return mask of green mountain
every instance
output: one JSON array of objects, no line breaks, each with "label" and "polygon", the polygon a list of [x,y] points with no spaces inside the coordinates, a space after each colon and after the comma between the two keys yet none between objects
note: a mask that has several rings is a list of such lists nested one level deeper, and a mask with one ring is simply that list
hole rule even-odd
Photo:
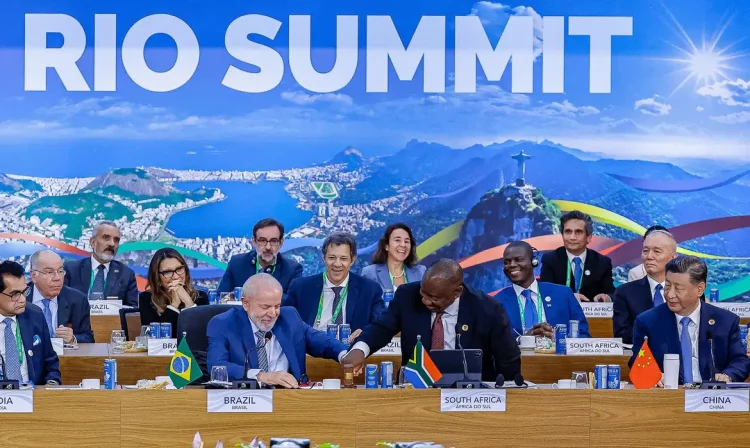
[{"label": "green mountain", "polygon": [[99,220],[117,220],[124,217],[131,221],[133,213],[125,206],[98,194],[86,192],[71,195],[42,197],[33,202],[23,210],[22,216],[28,219],[36,215],[43,222],[49,218],[54,224],[67,225],[65,233],[66,237],[76,239],[80,237],[84,229],[90,227],[87,218]]}]

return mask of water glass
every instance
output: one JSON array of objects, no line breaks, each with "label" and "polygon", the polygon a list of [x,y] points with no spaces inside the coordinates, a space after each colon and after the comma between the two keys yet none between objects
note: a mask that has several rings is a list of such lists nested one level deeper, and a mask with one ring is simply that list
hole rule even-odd
[{"label": "water glass", "polygon": [[398,383],[399,387],[404,388],[410,388],[414,386],[409,382],[409,381],[405,374],[405,367],[403,366],[399,368]]},{"label": "water glass", "polygon": [[228,382],[228,372],[226,366],[215,366],[211,368],[210,379],[211,382]]},{"label": "water glass", "polygon": [[142,325],[141,327],[140,336],[143,337],[151,337],[150,330],[150,326],[148,325]]},{"label": "water glass", "polygon": [[577,389],[589,389],[589,385],[588,376],[587,372],[577,371],[572,373],[571,380],[575,382]]},{"label": "water glass", "polygon": [[126,339],[124,330],[112,330],[111,339],[111,352],[114,354],[120,354],[124,353],[125,343]]},{"label": "water glass", "polygon": [[104,300],[105,298],[103,292],[90,292],[88,298],[89,301],[96,300]]},{"label": "water glass", "polygon": [[233,293],[229,292],[222,292],[220,295],[219,303],[223,303],[222,304],[234,301],[234,297]]}]

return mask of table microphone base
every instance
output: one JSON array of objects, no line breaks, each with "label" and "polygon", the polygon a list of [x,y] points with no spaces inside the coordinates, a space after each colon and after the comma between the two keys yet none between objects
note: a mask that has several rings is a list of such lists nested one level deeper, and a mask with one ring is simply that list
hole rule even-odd
[{"label": "table microphone base", "polygon": [[455,384],[455,388],[458,389],[478,389],[482,388],[482,386],[481,381],[474,381],[466,379],[467,380],[461,380],[456,382]]},{"label": "table microphone base", "polygon": [[234,380],[236,381],[232,381],[232,389],[259,389],[258,382],[255,380]]},{"label": "table microphone base", "polygon": [[18,390],[20,386],[20,384],[18,380],[3,380],[1,381],[0,382],[0,390]]},{"label": "table microphone base", "polygon": [[706,381],[701,384],[700,389],[719,390],[727,389],[727,383],[719,381]]}]

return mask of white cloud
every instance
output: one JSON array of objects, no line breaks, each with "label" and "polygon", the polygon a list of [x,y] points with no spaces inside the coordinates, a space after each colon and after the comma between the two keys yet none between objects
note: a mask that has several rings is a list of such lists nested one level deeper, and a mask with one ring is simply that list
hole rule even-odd
[{"label": "white cloud", "polygon": [[727,80],[716,82],[714,84],[703,86],[697,90],[698,95],[719,98],[720,102],[729,106],[739,106],[750,107],[750,81],[745,81],[739,78],[734,81]]},{"label": "white cloud", "polygon": [[293,91],[289,91],[281,93],[281,98],[292,103],[300,105],[309,105],[321,102],[326,103],[339,104],[349,106],[353,104],[353,99],[349,96],[345,94],[330,93],[320,94],[308,94],[303,92]]},{"label": "white cloud", "polygon": [[534,28],[534,54],[537,58],[542,52],[543,31],[543,23],[542,16],[529,6],[521,6],[513,7],[500,3],[496,3],[489,1],[479,1],[473,5],[470,14],[478,17],[490,36],[498,38],[511,16],[528,16],[533,18]]},{"label": "white cloud", "polygon": [[671,105],[664,103],[659,95],[654,95],[653,97],[639,100],[635,102],[634,108],[644,114],[655,116],[668,116],[671,110]]},{"label": "white cloud", "polygon": [[726,115],[716,116],[711,116],[710,119],[723,124],[741,124],[750,122],[750,111],[741,111],[743,112],[734,113]]},{"label": "white cloud", "polygon": [[599,109],[592,106],[585,106],[577,107],[567,100],[565,100],[561,103],[557,102],[553,102],[543,106],[537,110],[543,113],[564,115],[569,117],[595,115],[600,113]]},{"label": "white cloud", "polygon": [[705,109],[701,106],[697,106],[696,109],[697,112],[703,112]]},{"label": "white cloud", "polygon": [[128,102],[114,104],[104,109],[90,112],[91,114],[102,117],[123,117],[137,114],[146,115],[154,115],[167,112],[166,108],[135,104]]},{"label": "white cloud", "polygon": [[51,115],[66,117],[71,117],[78,114],[101,110],[101,108],[115,100],[114,97],[102,97],[88,98],[82,101],[76,102],[66,98],[61,100],[58,104],[50,107],[40,108],[38,112]]},{"label": "white cloud", "polygon": [[163,121],[159,121],[153,122],[148,125],[148,129],[153,131],[170,130],[174,130],[183,128],[215,126],[223,126],[230,122],[228,119],[219,117],[201,117],[193,115],[181,120]]}]

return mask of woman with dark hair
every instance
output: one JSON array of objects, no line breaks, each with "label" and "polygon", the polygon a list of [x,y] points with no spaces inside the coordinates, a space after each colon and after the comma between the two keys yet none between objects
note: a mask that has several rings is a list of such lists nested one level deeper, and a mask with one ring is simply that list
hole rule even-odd
[{"label": "woman with dark hair", "polygon": [[385,291],[394,291],[399,286],[408,282],[421,281],[426,270],[424,266],[416,264],[416,244],[411,230],[405,223],[397,223],[388,225],[383,236],[379,239],[377,248],[372,258],[372,264],[362,269],[362,276],[378,282]]},{"label": "woman with dark hair", "polygon": [[148,282],[148,289],[139,295],[139,304],[140,316],[142,325],[147,325],[153,322],[168,322],[172,324],[173,335],[175,330],[180,311],[184,309],[200,305],[209,305],[208,296],[204,291],[196,290],[192,283],[188,266],[181,254],[172,248],[162,248],[155,253],[150,262],[147,278]]}]

